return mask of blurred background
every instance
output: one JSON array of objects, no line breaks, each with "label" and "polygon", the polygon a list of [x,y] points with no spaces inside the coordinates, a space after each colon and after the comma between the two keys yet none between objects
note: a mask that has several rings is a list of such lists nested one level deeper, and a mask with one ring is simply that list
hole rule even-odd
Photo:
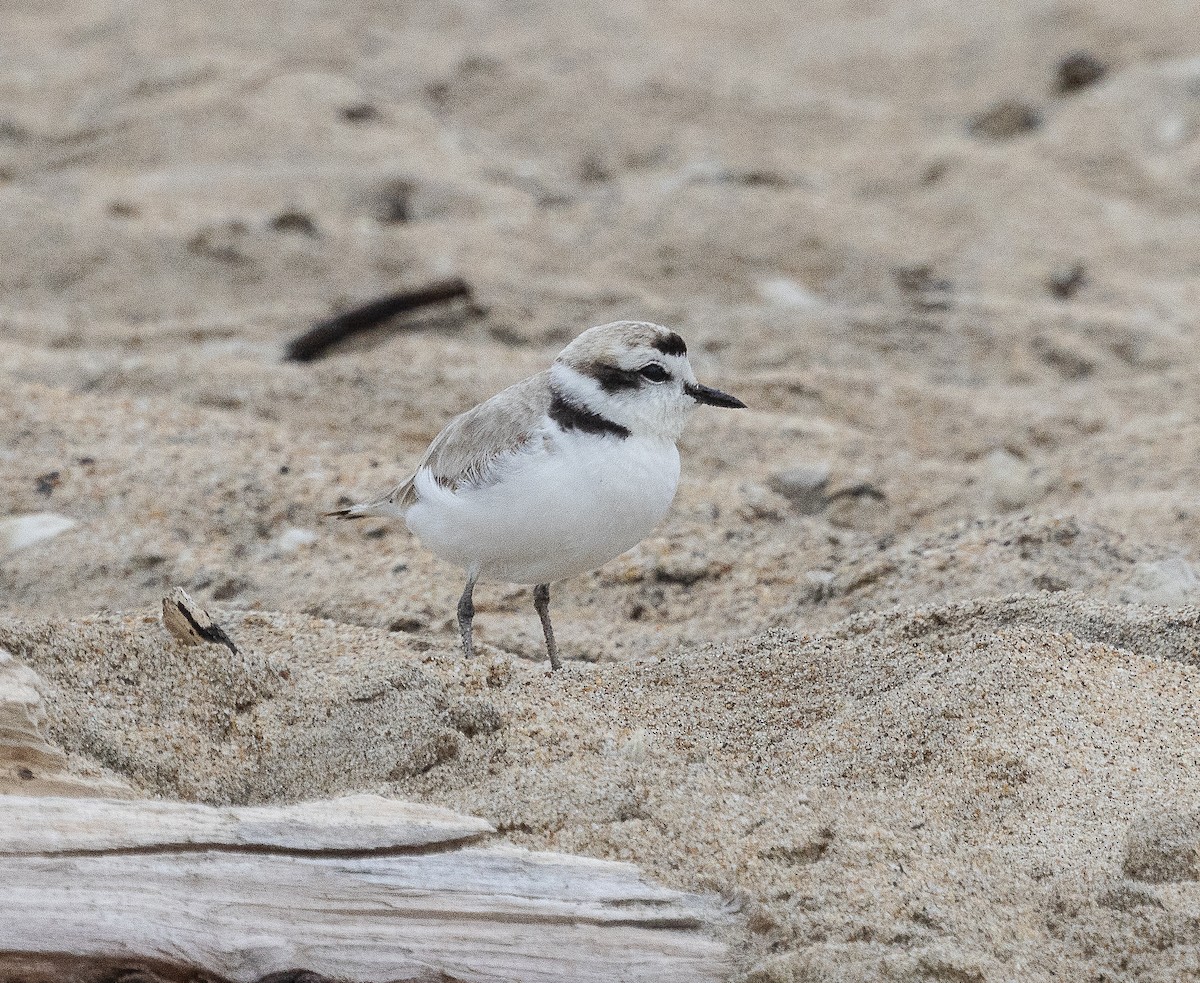
[{"label": "blurred background", "polygon": [[[579,3],[190,3],[7,0],[0,52],[0,512],[58,516],[57,535],[0,560],[0,607],[24,615],[153,610],[167,587],[182,585],[207,604],[299,612],[410,633],[434,648],[453,646],[458,573],[431,560],[398,525],[332,526],[320,512],[400,480],[451,415],[541,367],[583,327],[625,317],[662,321],[686,336],[700,376],[749,402],[745,414],[697,413],[684,444],[684,488],[663,532],[595,575],[562,587],[561,644],[582,659],[629,659],[778,625],[830,623],[850,611],[1022,590],[1083,589],[1105,599],[1183,603],[1200,587],[1191,562],[1199,532],[1195,326],[1200,297],[1200,25],[1194,3],[1039,2]],[[304,364],[284,359],[289,341],[332,313],[450,276],[466,281],[473,299],[395,319]],[[480,593],[482,641],[536,659],[541,645],[526,590],[496,586]]]}]

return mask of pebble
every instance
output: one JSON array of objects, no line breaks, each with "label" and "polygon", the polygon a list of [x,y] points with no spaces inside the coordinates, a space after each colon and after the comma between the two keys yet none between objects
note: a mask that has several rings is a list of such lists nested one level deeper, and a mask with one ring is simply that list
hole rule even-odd
[{"label": "pebble", "polygon": [[317,533],[312,530],[297,527],[293,527],[284,531],[280,536],[277,542],[278,549],[283,553],[293,553],[304,547],[314,544],[319,538]]},{"label": "pebble", "polygon": [[1047,279],[1046,286],[1050,293],[1058,299],[1067,300],[1074,296],[1087,282],[1086,267],[1081,263],[1076,263],[1053,270]]},{"label": "pebble", "polygon": [[982,113],[971,122],[969,128],[972,133],[994,139],[1006,139],[1021,135],[1037,129],[1041,124],[1041,115],[1034,107],[1016,101],[1006,101],[997,104]]},{"label": "pebble", "polygon": [[12,552],[45,540],[51,539],[76,526],[75,520],[54,513],[44,512],[9,517],[0,520],[0,553]]},{"label": "pebble", "polygon": [[1057,86],[1059,92],[1065,94],[1074,92],[1100,81],[1107,74],[1108,66],[1095,56],[1087,52],[1075,52],[1061,59],[1057,67]]},{"label": "pebble", "polygon": [[761,299],[776,306],[786,308],[813,308],[821,306],[822,302],[819,297],[790,278],[778,277],[761,281],[758,285],[758,294]]},{"label": "pebble", "polygon": [[1006,449],[998,448],[990,453],[985,460],[981,475],[994,509],[1004,511],[1023,508],[1035,499],[1037,495],[1032,468],[1024,461]]}]

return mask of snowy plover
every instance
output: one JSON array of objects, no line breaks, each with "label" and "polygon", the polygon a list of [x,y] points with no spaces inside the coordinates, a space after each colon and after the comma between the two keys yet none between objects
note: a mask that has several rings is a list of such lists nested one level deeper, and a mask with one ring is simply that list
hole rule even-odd
[{"label": "snowy plover", "polygon": [[588,329],[563,349],[550,368],[512,386],[452,420],[431,443],[412,475],[380,498],[328,514],[349,519],[370,516],[399,516],[430,551],[466,569],[467,581],[457,611],[464,653],[472,657],[473,588],[479,579],[534,584],[534,605],[540,619],[552,668],[561,668],[549,613],[549,584],[596,568],[634,546],[662,520],[675,496],[680,467],[676,443],[695,404],[742,408],[740,399],[696,382],[681,336],[657,324],[623,321]]}]

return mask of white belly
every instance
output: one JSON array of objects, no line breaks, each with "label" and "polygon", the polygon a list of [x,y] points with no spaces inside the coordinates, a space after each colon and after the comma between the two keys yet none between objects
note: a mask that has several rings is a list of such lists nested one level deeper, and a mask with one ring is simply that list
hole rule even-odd
[{"label": "white belly", "polygon": [[677,488],[680,461],[673,441],[632,437],[622,440],[570,433],[560,434],[554,447],[538,442],[502,467],[503,479],[484,487],[466,486],[454,491],[438,486],[427,471],[417,474],[415,484],[418,500],[407,512],[406,523],[432,553],[477,573],[480,579],[535,584],[563,580],[593,569],[624,552],[649,534],[666,514]]}]

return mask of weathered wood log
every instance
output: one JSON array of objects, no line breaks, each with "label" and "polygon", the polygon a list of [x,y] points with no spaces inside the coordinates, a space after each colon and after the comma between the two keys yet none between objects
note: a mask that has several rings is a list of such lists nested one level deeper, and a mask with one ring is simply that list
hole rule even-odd
[{"label": "weathered wood log", "polygon": [[0,796],[0,980],[119,979],[122,971],[145,973],[142,979],[254,981],[293,969],[350,981],[482,981],[699,983],[726,978],[726,953],[713,931],[726,918],[717,902],[649,883],[630,865],[477,843],[492,829],[487,823],[437,808],[365,795],[288,807],[215,808],[177,803]]},{"label": "weathered wood log", "polygon": [[116,781],[98,777],[86,778],[71,774],[66,755],[46,737],[47,713],[43,698],[44,683],[38,675],[5,650],[0,648],[0,794],[113,796],[125,794],[128,790]]},{"label": "weathered wood log", "polygon": [[113,852],[194,849],[259,848],[277,851],[356,853],[408,849],[432,845],[451,846],[476,840],[494,829],[487,821],[431,806],[362,795],[281,807],[216,807],[168,801],[90,799],[83,803],[65,798],[0,796],[0,855]]}]

